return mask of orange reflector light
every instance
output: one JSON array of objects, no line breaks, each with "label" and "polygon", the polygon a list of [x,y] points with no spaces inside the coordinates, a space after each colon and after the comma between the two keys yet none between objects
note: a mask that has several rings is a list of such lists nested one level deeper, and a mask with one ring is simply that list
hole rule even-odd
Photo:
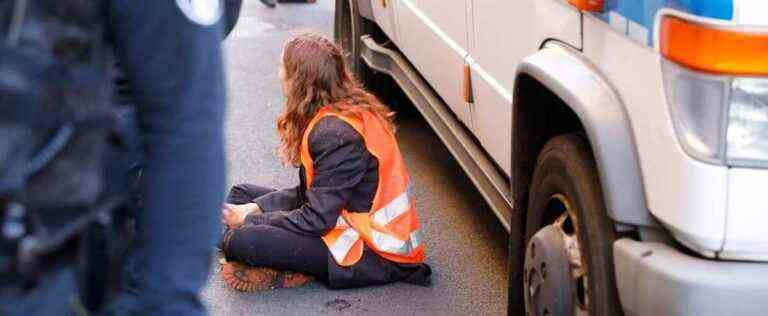
[{"label": "orange reflector light", "polygon": [[742,75],[753,76],[768,75],[768,32],[758,32],[732,29],[696,23],[672,16],[665,16],[662,21],[660,33],[660,47],[662,55],[672,61],[690,68],[701,71],[720,74]]},{"label": "orange reflector light", "polygon": [[568,0],[569,3],[579,9],[579,10],[591,12],[603,12],[604,0]]}]

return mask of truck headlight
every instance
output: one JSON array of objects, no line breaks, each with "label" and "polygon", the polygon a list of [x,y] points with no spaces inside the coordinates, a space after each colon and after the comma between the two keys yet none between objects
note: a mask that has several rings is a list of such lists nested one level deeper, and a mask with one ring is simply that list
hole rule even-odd
[{"label": "truck headlight", "polygon": [[768,167],[768,54],[768,30],[756,28],[739,28],[718,22],[691,20],[674,15],[661,16],[659,43],[663,57],[662,68],[670,112],[677,137],[687,154],[699,160],[714,164],[753,167]]},{"label": "truck headlight", "polygon": [[736,78],[732,80],[731,89],[730,105],[728,123],[726,153],[728,163],[732,165],[741,165],[761,167],[768,167],[768,120],[768,79],[742,78]]}]

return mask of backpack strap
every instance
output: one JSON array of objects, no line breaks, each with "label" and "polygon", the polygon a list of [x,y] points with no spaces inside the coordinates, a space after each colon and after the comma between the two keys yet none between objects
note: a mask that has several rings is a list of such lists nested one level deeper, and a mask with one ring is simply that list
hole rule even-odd
[{"label": "backpack strap", "polygon": [[63,150],[70,141],[75,131],[74,127],[68,124],[61,127],[56,131],[54,135],[49,141],[26,165],[24,173],[27,177],[34,175],[46,166]]}]

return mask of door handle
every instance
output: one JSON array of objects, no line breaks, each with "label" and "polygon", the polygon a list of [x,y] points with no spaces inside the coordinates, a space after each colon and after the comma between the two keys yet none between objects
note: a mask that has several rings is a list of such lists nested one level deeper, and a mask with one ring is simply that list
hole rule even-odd
[{"label": "door handle", "polygon": [[604,9],[604,0],[568,0],[569,3],[574,6],[578,9],[582,11],[592,12],[596,12],[601,13]]}]

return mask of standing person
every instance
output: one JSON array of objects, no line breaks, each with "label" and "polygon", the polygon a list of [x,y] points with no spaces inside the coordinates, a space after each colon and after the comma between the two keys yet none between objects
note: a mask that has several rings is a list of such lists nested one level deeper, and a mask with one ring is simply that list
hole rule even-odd
[{"label": "standing person", "polygon": [[[112,66],[117,63],[130,90],[128,103],[135,106],[139,147],[144,172],[139,188],[143,207],[135,209],[136,231],[132,254],[136,276],[129,291],[122,292],[105,314],[114,315],[205,315],[205,310],[197,295],[207,279],[212,251],[219,236],[218,214],[224,195],[223,119],[225,104],[224,78],[220,44],[222,33],[222,0],[17,0],[0,2],[0,113],[0,209],[2,225],[0,240],[0,315],[68,315],[74,305],[100,312],[102,300],[110,298],[105,286],[110,279],[79,278],[84,274],[91,276],[111,269],[112,260],[79,260],[94,253],[77,248],[112,253],[111,247],[90,247],[92,227],[105,231],[100,237],[109,238],[110,223],[128,190],[122,184],[121,161],[135,159],[112,151],[106,140],[116,143],[127,139],[107,137],[120,129],[111,101],[119,102],[112,85]],[[93,292],[101,297],[88,304],[74,304],[76,284]]]},{"label": "standing person", "polygon": [[222,271],[223,277],[230,286],[243,291],[293,286],[302,283],[294,272],[310,275],[326,283],[332,288],[349,288],[402,281],[428,286],[432,269],[424,263],[425,249],[419,233],[420,225],[414,202],[409,193],[411,184],[395,138],[391,111],[372,95],[362,89],[350,74],[339,47],[329,40],[315,34],[303,34],[292,39],[285,46],[279,73],[287,100],[277,124],[282,143],[280,150],[284,162],[300,168],[300,185],[296,188],[278,191],[248,184],[233,186],[223,210],[223,222],[227,227],[221,247],[227,261]]},{"label": "standing person", "polygon": [[132,100],[137,109],[144,167],[140,186],[143,206],[136,214],[136,236],[131,256],[135,264],[131,290],[121,293],[107,313],[113,315],[205,315],[205,308],[197,296],[207,279],[211,252],[218,236],[216,209],[220,207],[224,195],[225,167],[223,140],[223,120],[225,108],[225,90],[221,48],[223,4],[221,0],[185,0],[167,1],[145,0],[108,0],[107,19],[110,31],[108,37],[114,44],[114,52],[131,92]]}]

